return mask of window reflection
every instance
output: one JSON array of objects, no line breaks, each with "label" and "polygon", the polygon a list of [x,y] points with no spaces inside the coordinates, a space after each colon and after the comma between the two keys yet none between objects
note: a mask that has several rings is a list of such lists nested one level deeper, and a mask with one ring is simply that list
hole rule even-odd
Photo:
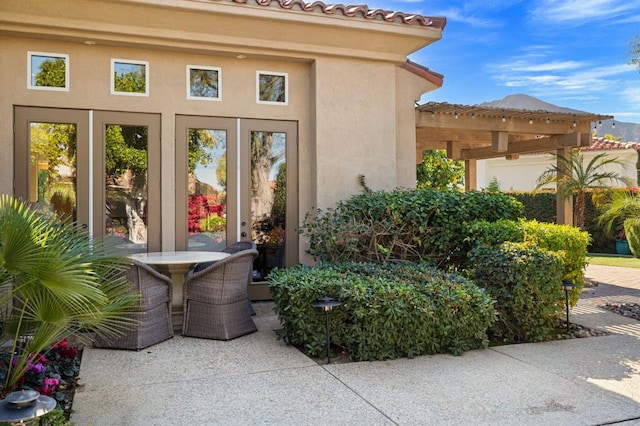
[{"label": "window reflection", "polygon": [[189,250],[205,250],[218,251],[226,247],[227,183],[227,159],[226,155],[227,141],[227,134],[226,130],[204,129],[189,129],[188,176],[188,216]]},{"label": "window reflection", "polygon": [[31,181],[30,196],[30,201],[36,203],[41,210],[49,212],[66,221],[72,222],[76,221],[76,191],[76,126],[72,124],[46,123],[31,123],[30,130]]},{"label": "window reflection", "polygon": [[114,124],[106,125],[105,144],[105,167],[106,213],[105,234],[120,242],[118,248],[131,252],[146,252],[147,236],[147,218],[148,196],[147,187],[148,151],[148,128],[143,126],[129,126]]},{"label": "window reflection", "polygon": [[286,134],[282,133],[255,131],[251,133],[251,203],[252,239],[258,246],[260,254],[254,265],[254,280],[258,281],[266,278],[270,270],[283,266],[286,240],[286,146]]},{"label": "window reflection", "polygon": [[40,54],[33,52],[29,52],[30,81],[28,83],[28,88],[35,89],[68,90],[68,70],[67,65],[68,59],[68,55],[46,54]]}]

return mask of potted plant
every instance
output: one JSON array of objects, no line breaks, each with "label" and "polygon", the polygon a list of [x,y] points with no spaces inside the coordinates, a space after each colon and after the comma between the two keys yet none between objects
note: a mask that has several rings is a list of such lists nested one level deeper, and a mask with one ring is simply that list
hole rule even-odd
[{"label": "potted plant", "polygon": [[640,256],[640,196],[637,188],[621,191],[619,190],[611,192],[610,200],[601,207],[601,212],[597,222],[603,227],[605,232],[610,232],[614,229],[617,229],[616,238],[616,251],[620,254],[633,254],[637,257]]},{"label": "potted plant", "polygon": [[632,253],[630,249],[624,228],[616,233],[615,242],[615,248],[617,254],[626,255],[631,255]]},{"label": "potted plant", "polygon": [[20,200],[7,195],[0,196],[0,340],[8,350],[9,361],[4,365],[5,369],[2,373],[3,381],[0,385],[0,398],[20,388],[22,379],[29,370],[35,368],[40,354],[46,355],[55,343],[83,332],[92,332],[107,336],[117,335],[122,329],[131,325],[132,321],[125,315],[130,312],[137,297],[127,294],[128,284],[121,272],[126,266],[126,260],[112,253],[99,241],[93,239],[81,228],[55,216],[43,214]]}]

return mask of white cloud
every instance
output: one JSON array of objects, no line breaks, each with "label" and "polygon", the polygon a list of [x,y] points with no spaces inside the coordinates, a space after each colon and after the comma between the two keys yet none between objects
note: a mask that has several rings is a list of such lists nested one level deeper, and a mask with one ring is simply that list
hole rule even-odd
[{"label": "white cloud", "polygon": [[552,61],[552,62],[537,64],[528,64],[524,63],[517,65],[512,68],[514,71],[527,72],[540,72],[557,71],[561,71],[575,69],[583,67],[585,64],[580,62],[574,61]]},{"label": "white cloud", "polygon": [[[639,86],[633,87],[628,87],[624,90],[623,90],[621,94],[621,98],[630,105],[636,106],[640,105],[640,81],[639,82]],[[640,80],[640,75],[638,79]]]},{"label": "white cloud", "polygon": [[556,96],[577,96],[583,99],[590,94],[597,93],[604,93],[614,90],[619,86],[622,75],[633,71],[632,67],[625,64],[597,67],[590,63],[569,60],[565,61],[539,61],[522,59],[490,65],[486,68],[502,86],[524,88],[526,92],[541,94],[552,94]]},{"label": "white cloud", "polygon": [[448,8],[440,10],[433,11],[428,14],[430,16],[445,16],[449,22],[458,22],[472,26],[472,27],[485,28],[500,26],[500,23],[495,20],[482,17],[474,13],[464,10],[461,8]]},{"label": "white cloud", "polygon": [[637,14],[637,8],[640,7],[640,1],[636,0],[544,0],[536,2],[537,6],[533,8],[531,12],[533,20],[549,23],[555,23],[562,22],[566,23],[573,22],[582,25],[589,21],[602,21],[620,17],[627,20],[628,16],[623,16],[631,11]]}]

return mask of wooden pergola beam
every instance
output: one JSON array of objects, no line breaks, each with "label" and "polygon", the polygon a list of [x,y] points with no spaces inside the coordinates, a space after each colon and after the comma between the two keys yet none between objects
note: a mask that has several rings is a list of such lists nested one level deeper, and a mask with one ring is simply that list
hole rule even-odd
[{"label": "wooden pergola beam", "polygon": [[[556,135],[518,142],[509,144],[506,150],[498,152],[492,146],[470,149],[459,149],[459,157],[449,157],[455,160],[485,159],[517,154],[534,153],[553,151],[559,148],[570,147],[589,146],[591,139],[591,134],[577,134],[568,134]],[[458,151],[453,146],[447,151],[456,154]]]}]

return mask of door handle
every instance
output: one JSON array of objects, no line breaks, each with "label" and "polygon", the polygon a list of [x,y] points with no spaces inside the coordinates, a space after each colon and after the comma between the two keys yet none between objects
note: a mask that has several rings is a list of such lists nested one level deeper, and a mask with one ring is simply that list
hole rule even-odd
[{"label": "door handle", "polygon": [[241,231],[241,237],[247,237],[247,233],[243,231],[242,233]]},{"label": "door handle", "polygon": [[246,226],[248,224],[246,223],[248,222],[245,221],[241,222],[242,227],[243,226]]}]

